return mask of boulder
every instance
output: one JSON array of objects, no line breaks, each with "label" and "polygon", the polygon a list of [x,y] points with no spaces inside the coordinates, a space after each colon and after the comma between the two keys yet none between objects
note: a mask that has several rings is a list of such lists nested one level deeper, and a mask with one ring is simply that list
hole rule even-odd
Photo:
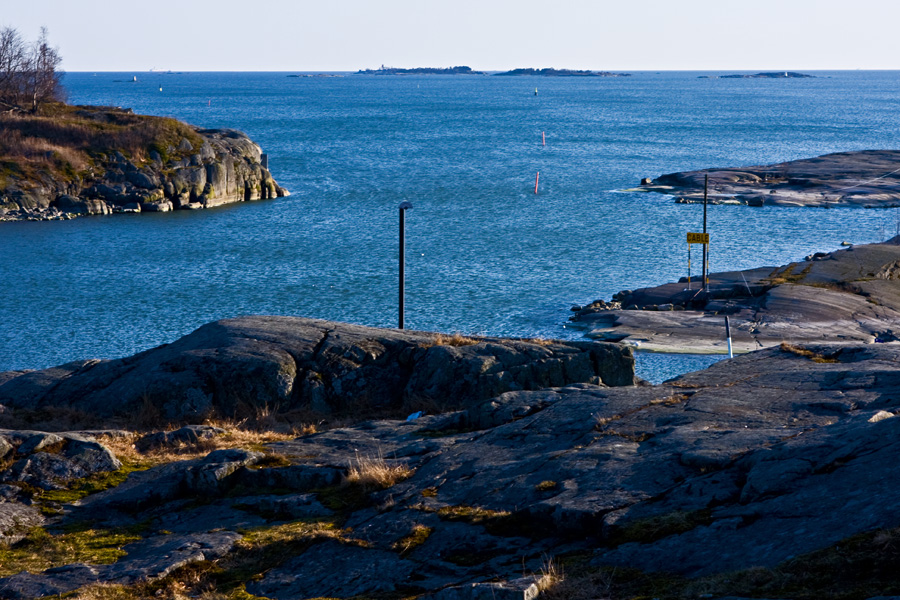
[{"label": "boulder", "polygon": [[74,433],[63,433],[59,434],[27,431],[3,431],[4,438],[18,444],[14,455],[21,457],[0,474],[0,480],[7,482],[19,482],[28,484],[41,489],[64,489],[69,482],[97,473],[117,470],[123,466],[108,448],[92,439]]},{"label": "boulder", "polygon": [[334,415],[398,415],[423,410],[431,412],[463,408],[510,390],[534,389],[580,382],[599,382],[614,386],[634,384],[632,351],[616,345],[591,342],[563,342],[450,337],[432,333],[378,329],[355,325],[286,317],[245,317],[212,323],[175,342],[126,359],[64,365],[51,369],[0,376],[0,403],[17,408],[67,406],[98,415],[131,415],[148,401],[155,404],[161,415],[168,419],[197,418],[214,413],[228,417],[247,414],[261,408],[286,410],[303,409]]},{"label": "boulder", "polygon": [[191,446],[225,433],[224,429],[208,425],[188,425],[173,431],[152,433],[139,438],[135,443],[135,448],[141,452],[147,452],[154,449],[184,446]]},{"label": "boulder", "polygon": [[8,545],[13,544],[24,538],[30,529],[44,524],[45,519],[37,508],[14,502],[5,501],[0,503],[0,543]]}]

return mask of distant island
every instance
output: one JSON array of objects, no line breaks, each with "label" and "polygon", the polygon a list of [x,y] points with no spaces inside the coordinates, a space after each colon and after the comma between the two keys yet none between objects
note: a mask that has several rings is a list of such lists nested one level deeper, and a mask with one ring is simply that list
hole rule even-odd
[{"label": "distant island", "polygon": [[713,76],[707,75],[699,76],[699,78],[713,79],[716,78],[767,78],[771,79],[782,78],[815,78],[815,76],[796,72],[760,72],[762,73],[750,74],[734,74],[718,76]]},{"label": "distant island", "polygon": [[316,74],[291,74],[286,76],[289,78],[339,78],[344,76],[339,74],[323,73],[318,73]]},{"label": "distant island", "polygon": [[624,77],[631,75],[628,73],[616,73],[601,71],[560,69],[548,68],[541,69],[527,68],[520,68],[505,72],[493,74],[499,76],[532,76],[555,77]]},{"label": "distant island", "polygon": [[403,68],[385,67],[383,64],[379,69],[371,70],[373,69],[360,70],[355,74],[366,75],[416,75],[427,74],[450,75],[484,75],[484,72],[474,71],[469,66],[457,66],[446,68]]}]

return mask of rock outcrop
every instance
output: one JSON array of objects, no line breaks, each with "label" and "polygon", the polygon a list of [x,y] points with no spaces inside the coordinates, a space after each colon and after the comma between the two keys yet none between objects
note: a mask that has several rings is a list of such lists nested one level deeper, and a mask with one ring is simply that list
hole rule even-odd
[{"label": "rock outcrop", "polygon": [[589,337],[609,341],[620,341],[649,351],[723,353],[727,347],[724,317],[729,316],[735,351],[744,352],[783,343],[882,343],[900,340],[900,236],[881,244],[860,245],[833,252],[810,255],[806,260],[779,267],[766,267],[742,271],[710,274],[708,291],[702,292],[696,277],[689,288],[686,278],[678,282],[616,294],[611,302],[599,301],[577,309],[572,319],[587,328]]},{"label": "rock outcrop", "polygon": [[[64,174],[35,173],[30,175],[0,176],[0,221],[61,219],[87,215],[104,215],[114,213],[164,212],[180,209],[190,210],[216,207],[224,204],[286,196],[288,192],[276,183],[267,169],[261,165],[261,148],[241,132],[224,129],[201,129],[179,124],[175,130],[190,135],[161,148],[158,143],[141,156],[112,149],[89,149],[89,164],[76,173],[70,164]],[[132,112],[120,109],[89,107],[74,107],[82,110],[74,112],[79,118],[106,124]],[[132,127],[143,127],[140,121]]]},{"label": "rock outcrop", "polygon": [[166,420],[197,419],[214,414],[226,417],[251,414],[261,409],[277,412],[302,410],[321,415],[384,416],[462,408],[510,390],[535,389],[581,382],[617,386],[633,384],[633,358],[630,350],[614,344],[460,337],[404,330],[385,330],[354,325],[287,317],[243,317],[208,324],[175,342],[124,359],[79,361],[40,371],[0,373],[0,404],[12,409],[31,410],[63,406],[101,417],[126,417],[150,409]]},{"label": "rock outcrop", "polygon": [[829,154],[813,158],[770,165],[733,168],[720,168],[665,174],[641,186],[642,190],[659,192],[677,197],[678,202],[702,202],[705,176],[709,178],[709,200],[713,203],[738,203],[753,206],[807,206],[820,207],[851,206],[884,208],[900,206],[900,150],[869,150]]}]

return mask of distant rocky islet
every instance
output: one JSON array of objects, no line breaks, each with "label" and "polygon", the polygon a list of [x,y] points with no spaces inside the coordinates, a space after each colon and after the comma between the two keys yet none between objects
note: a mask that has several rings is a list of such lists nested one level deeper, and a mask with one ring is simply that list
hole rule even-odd
[{"label": "distant rocky islet", "polygon": [[605,71],[581,70],[546,68],[519,68],[503,72],[496,72],[476,71],[467,66],[460,66],[445,68],[398,68],[382,66],[378,69],[369,69],[357,71],[357,75],[468,75],[517,76],[564,77],[626,77],[632,75],[628,73],[616,73]]},{"label": "distant rocky islet", "polygon": [[704,186],[708,184],[707,198],[713,204],[745,204],[751,206],[786,206],[827,208],[841,206],[852,206],[868,208],[890,208],[900,206],[900,150],[884,149],[834,153],[816,157],[768,165],[724,168],[715,168],[665,174],[655,178],[642,179],[640,190],[656,192],[676,196],[678,202],[691,203],[704,201]]}]

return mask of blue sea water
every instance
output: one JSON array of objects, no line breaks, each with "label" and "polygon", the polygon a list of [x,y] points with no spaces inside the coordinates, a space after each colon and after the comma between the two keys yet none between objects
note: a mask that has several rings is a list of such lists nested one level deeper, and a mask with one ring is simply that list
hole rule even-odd
[{"label": "blue sea water", "polygon": [[[202,127],[239,129],[250,135],[269,155],[272,174],[292,194],[289,198],[235,205],[207,211],[86,218],[70,221],[0,224],[0,324],[0,370],[44,367],[80,358],[125,356],[176,339],[208,321],[245,314],[295,315],[394,327],[397,313],[397,205],[406,199],[415,206],[407,215],[407,328],[509,336],[580,338],[584,332],[567,323],[570,306],[629,289],[670,281],[686,273],[685,232],[701,227],[701,207],[675,204],[670,197],[627,191],[643,177],[696,168],[772,163],[839,151],[900,147],[900,72],[819,72],[816,79],[701,79],[693,72],[636,73],[630,78],[507,78],[476,76],[428,76],[291,78],[285,73],[68,73],[65,81],[71,103],[128,106],[140,113],[172,116]],[[712,206],[709,212],[712,270],[783,264],[813,252],[835,250],[841,241],[873,242],[893,235],[900,221],[898,210],[762,208]],[[640,355],[639,374],[656,381],[709,364],[717,358]],[[539,194],[533,193],[536,172],[540,172]]]}]

